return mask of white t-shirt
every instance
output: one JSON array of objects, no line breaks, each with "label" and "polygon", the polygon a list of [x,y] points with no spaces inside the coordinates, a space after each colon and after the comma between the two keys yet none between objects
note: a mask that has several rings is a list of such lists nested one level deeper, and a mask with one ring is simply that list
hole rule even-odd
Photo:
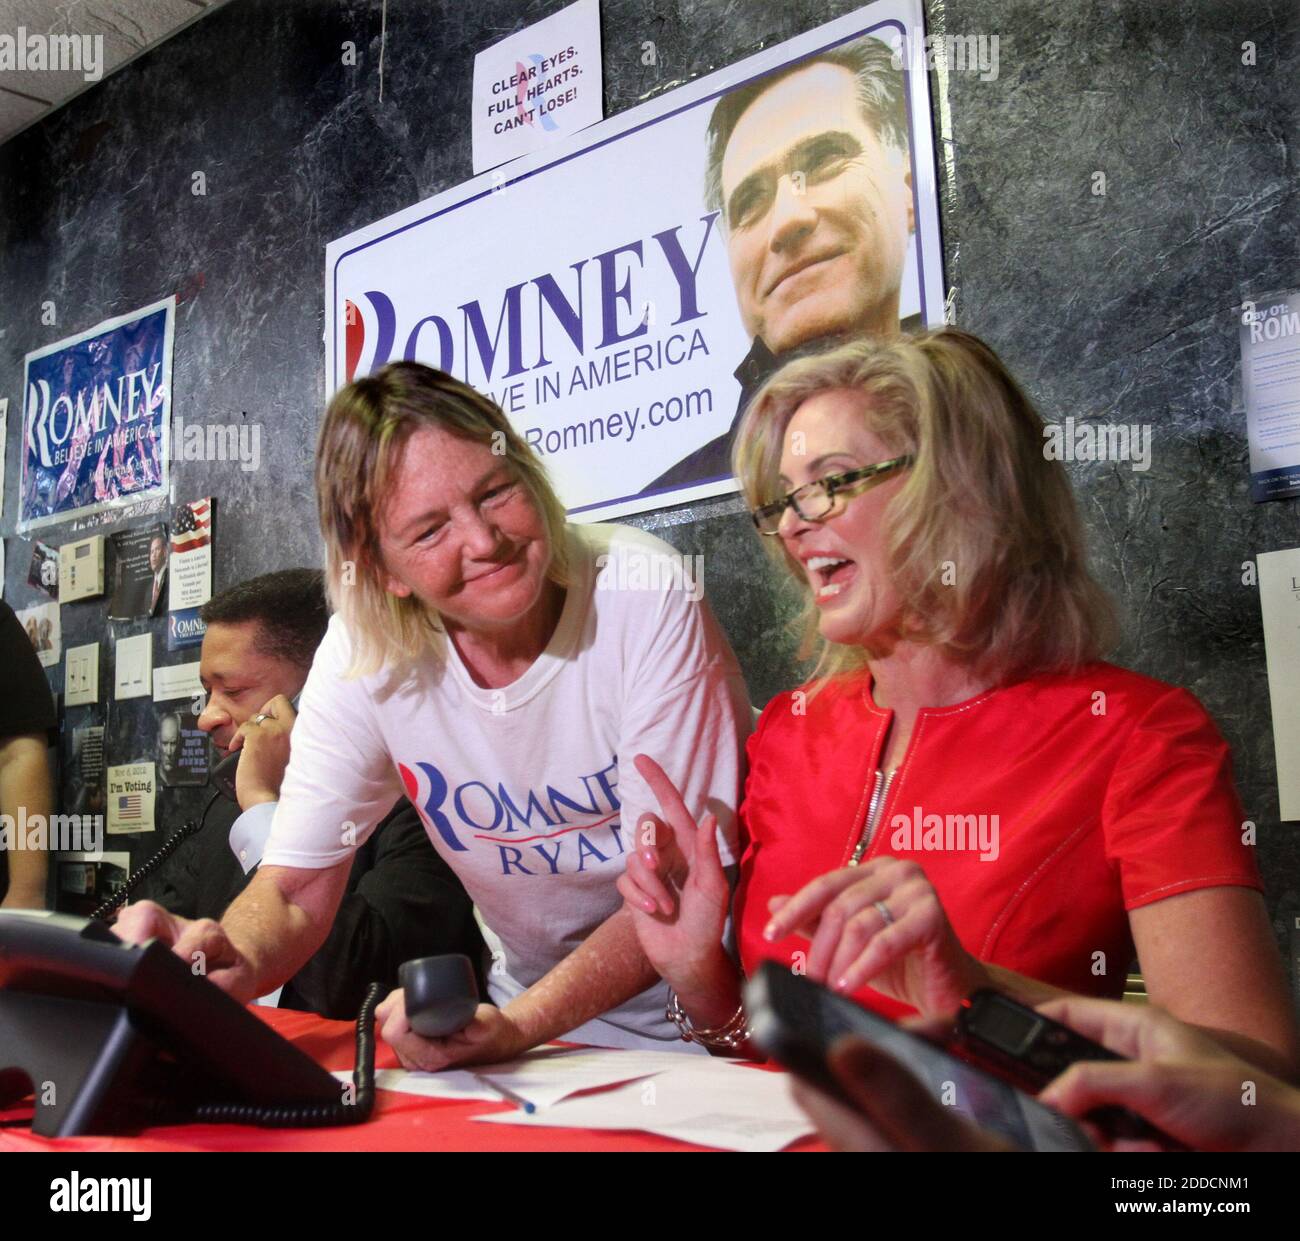
[{"label": "white t-shirt", "polygon": [[[635,528],[616,525],[568,526],[570,581],[558,626],[546,649],[522,677],[500,690],[476,686],[450,641],[415,667],[345,681],[350,645],[340,617],[333,616],[304,688],[288,767],[262,864],[319,869],[345,861],[404,792],[418,808],[434,846],[456,872],[474,902],[494,957],[488,986],[493,1000],[502,1005],[545,975],[622,906],[615,885],[642,813],[660,808],[631,761],[638,752],[654,757],[682,791],[688,809],[717,813],[723,866],[737,861],[735,811],[742,791],[744,743],[753,723],[739,667],[692,574],[671,546]],[[569,1034],[573,1039],[608,1046],[658,1046],[693,1051],[664,1018],[666,986],[661,983]],[[347,843],[347,825],[355,825],[354,845]]]}]

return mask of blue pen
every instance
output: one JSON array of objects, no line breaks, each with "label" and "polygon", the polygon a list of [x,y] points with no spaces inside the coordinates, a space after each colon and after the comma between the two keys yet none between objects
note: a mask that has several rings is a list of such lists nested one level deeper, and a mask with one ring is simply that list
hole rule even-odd
[{"label": "blue pen", "polygon": [[519,1096],[507,1088],[475,1072],[474,1076],[476,1080],[489,1089],[500,1095],[505,1100],[514,1104],[521,1110],[527,1114],[534,1114],[537,1110],[535,1104]]}]

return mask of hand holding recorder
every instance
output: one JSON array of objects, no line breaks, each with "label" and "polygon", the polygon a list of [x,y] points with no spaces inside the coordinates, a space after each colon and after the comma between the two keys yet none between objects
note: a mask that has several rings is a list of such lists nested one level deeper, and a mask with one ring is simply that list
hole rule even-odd
[{"label": "hand holding recorder", "polygon": [[[1036,1009],[1052,1030],[1061,1022],[1083,1041],[1092,1040],[1111,1055],[1076,1060],[1039,1093],[1036,1102],[1077,1120],[1100,1149],[1121,1151],[1183,1149],[1233,1151],[1300,1150],[1300,1091],[1260,1071],[1158,1008],[1071,996],[1046,1002]],[[840,1035],[825,1055],[823,1083],[797,1082],[794,1095],[829,1144],[839,1150],[998,1151],[1022,1148],[1008,1139],[1001,1114],[977,1119],[937,1100],[914,1054],[862,1036]],[[949,1023],[915,1018],[902,1023],[911,1036],[939,1039]],[[1097,1123],[1135,1116],[1153,1128],[1138,1136],[1132,1124]]]}]

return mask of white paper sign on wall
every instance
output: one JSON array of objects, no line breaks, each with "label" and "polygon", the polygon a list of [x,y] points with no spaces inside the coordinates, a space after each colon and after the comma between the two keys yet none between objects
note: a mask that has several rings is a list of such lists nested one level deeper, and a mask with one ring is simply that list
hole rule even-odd
[{"label": "white paper sign on wall", "polygon": [[574,4],[477,54],[475,59],[472,110],[473,167],[476,174],[542,148],[553,141],[603,119],[602,66],[598,0],[578,0]]},{"label": "white paper sign on wall", "polygon": [[1275,748],[1280,816],[1285,823],[1300,820],[1300,704],[1295,691],[1300,665],[1300,548],[1260,553],[1257,558],[1258,577]]}]

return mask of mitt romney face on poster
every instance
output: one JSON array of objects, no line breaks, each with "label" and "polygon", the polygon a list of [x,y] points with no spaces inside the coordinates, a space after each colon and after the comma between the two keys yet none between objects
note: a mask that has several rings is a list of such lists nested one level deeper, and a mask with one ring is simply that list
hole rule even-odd
[{"label": "mitt romney face on poster", "polygon": [[785,358],[858,334],[887,336],[899,330],[901,292],[916,219],[903,72],[891,47],[870,35],[776,70],[723,95],[713,108],[708,125],[705,182],[705,205],[718,213],[737,305],[750,347],[734,371],[739,391],[734,417],[726,428],[650,482],[649,493],[727,478],[735,430],[753,394]]}]

